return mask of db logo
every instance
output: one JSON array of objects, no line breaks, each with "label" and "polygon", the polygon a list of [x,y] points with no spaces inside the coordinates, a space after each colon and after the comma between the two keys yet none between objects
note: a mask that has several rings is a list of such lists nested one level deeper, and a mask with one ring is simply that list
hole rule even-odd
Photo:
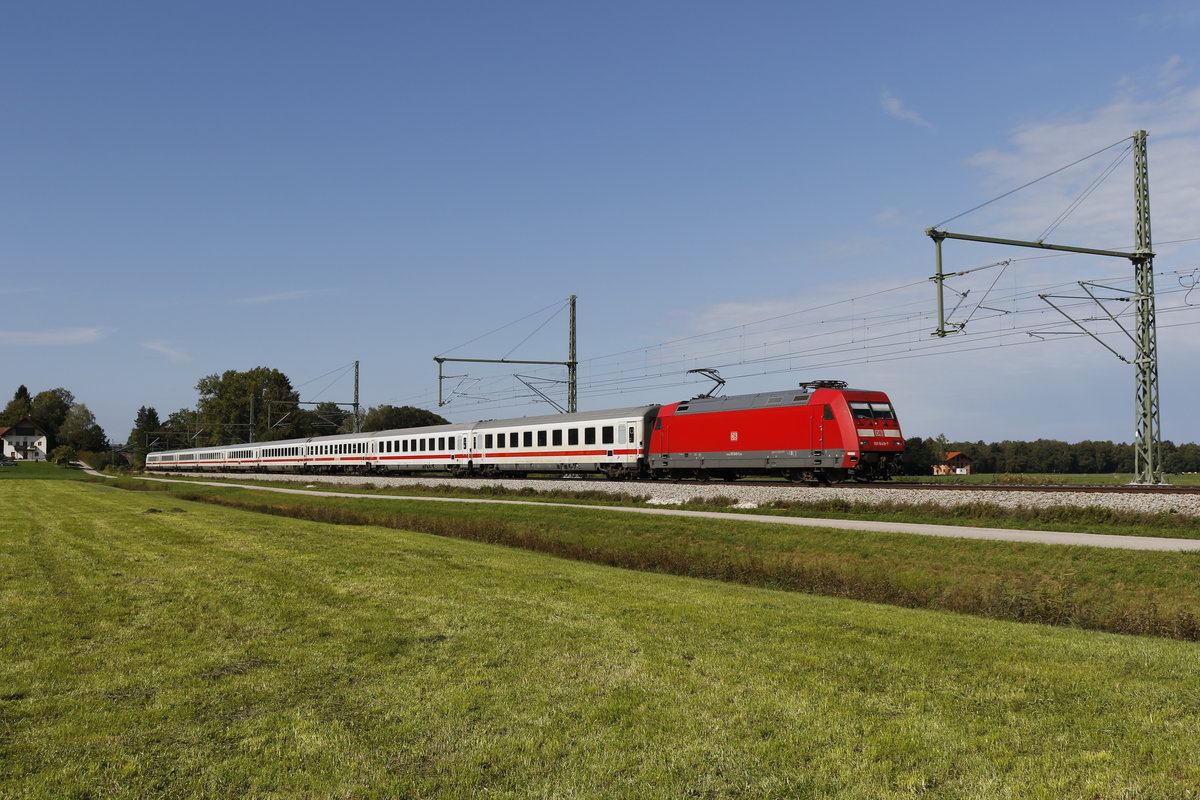
[{"label": "db logo", "polygon": [[731,431],[730,434],[730,440],[733,441],[738,441],[738,432],[736,431]]}]

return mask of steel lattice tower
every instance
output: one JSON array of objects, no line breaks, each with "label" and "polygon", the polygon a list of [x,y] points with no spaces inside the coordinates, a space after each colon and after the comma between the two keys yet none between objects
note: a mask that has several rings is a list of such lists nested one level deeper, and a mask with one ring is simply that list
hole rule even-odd
[{"label": "steel lattice tower", "polygon": [[1146,131],[1141,130],[1134,133],[1135,201],[1135,236],[1134,247],[1136,334],[1137,352],[1135,362],[1136,377],[1135,396],[1136,430],[1134,445],[1135,457],[1134,484],[1162,483],[1161,438],[1153,265]]}]

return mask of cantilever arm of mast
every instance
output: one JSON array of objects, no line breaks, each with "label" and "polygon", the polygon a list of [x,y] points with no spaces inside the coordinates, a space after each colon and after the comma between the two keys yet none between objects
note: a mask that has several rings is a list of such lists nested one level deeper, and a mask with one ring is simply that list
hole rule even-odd
[{"label": "cantilever arm of mast", "polygon": [[928,236],[936,242],[940,242],[946,239],[951,239],[1012,246],[1026,247],[1058,251],[1124,258],[1133,261],[1142,261],[1152,258],[1156,254],[1148,251],[1130,252],[1051,244],[1040,241],[1027,241],[948,232],[930,228],[925,231]]},{"label": "cantilever arm of mast", "polygon": [[573,361],[539,361],[523,360],[501,359],[484,359],[433,357],[433,359],[440,364],[447,362],[493,363],[507,363],[518,364],[570,366],[578,363]]}]

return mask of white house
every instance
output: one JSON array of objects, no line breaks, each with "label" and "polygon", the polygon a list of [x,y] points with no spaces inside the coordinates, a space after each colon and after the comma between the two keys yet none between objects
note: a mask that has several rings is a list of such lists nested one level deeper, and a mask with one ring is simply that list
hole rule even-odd
[{"label": "white house", "polygon": [[43,460],[47,459],[48,435],[37,423],[28,417],[23,417],[10,427],[0,427],[0,444],[4,458],[20,460]]}]

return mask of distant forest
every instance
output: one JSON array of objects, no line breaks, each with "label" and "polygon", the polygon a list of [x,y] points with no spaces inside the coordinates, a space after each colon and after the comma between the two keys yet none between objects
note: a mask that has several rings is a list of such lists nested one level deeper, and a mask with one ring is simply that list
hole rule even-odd
[{"label": "distant forest", "polygon": [[[935,439],[910,438],[906,440],[906,451],[903,459],[905,475],[930,475],[934,464],[942,461],[947,453],[962,452],[972,459],[972,472],[1010,474],[1031,473],[1084,474],[1129,473],[1134,472],[1134,454],[1132,444],[1097,441],[1070,443],[1054,440],[983,442],[951,442],[940,436]],[[1200,445],[1189,443],[1178,445],[1165,440],[1162,444],[1163,471],[1169,473],[1200,472]]]}]

